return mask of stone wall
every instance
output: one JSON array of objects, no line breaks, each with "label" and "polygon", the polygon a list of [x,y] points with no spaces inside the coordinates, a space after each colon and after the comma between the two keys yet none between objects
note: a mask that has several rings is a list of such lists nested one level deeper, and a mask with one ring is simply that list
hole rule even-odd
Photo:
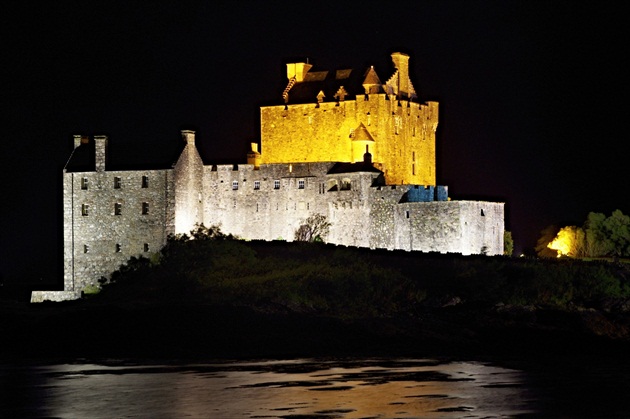
[{"label": "stone wall", "polygon": [[365,146],[361,144],[359,151],[353,150],[354,133],[362,124],[374,140],[370,145],[369,151],[376,166],[381,167],[389,184],[413,184],[436,185],[435,144],[438,121],[438,102],[420,104],[404,100],[398,102],[393,95],[379,94],[370,94],[365,96],[359,96],[354,100],[283,106],[269,106],[261,108],[261,158],[264,163],[326,162],[330,161],[355,162],[362,158]]},{"label": "stone wall", "polygon": [[143,170],[141,171],[109,171],[70,173],[64,173],[64,290],[69,291],[79,291],[89,286],[98,286],[98,280],[102,277],[109,278],[111,273],[133,256],[143,256],[148,257],[161,249],[166,242],[167,236],[174,232],[174,224],[173,174],[172,170]]},{"label": "stone wall", "polygon": [[58,302],[65,301],[70,301],[75,300],[81,298],[81,292],[69,291],[32,291],[30,303],[40,303],[46,301]]}]

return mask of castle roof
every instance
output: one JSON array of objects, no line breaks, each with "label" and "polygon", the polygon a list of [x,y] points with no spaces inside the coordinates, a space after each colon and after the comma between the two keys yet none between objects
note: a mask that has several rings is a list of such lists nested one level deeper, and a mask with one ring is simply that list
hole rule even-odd
[{"label": "castle roof", "polygon": [[331,174],[352,173],[363,172],[382,173],[382,171],[378,169],[371,164],[364,161],[360,162],[354,163],[343,163],[341,162],[335,163],[327,173],[327,174]]},{"label": "castle roof", "polygon": [[294,82],[288,93],[288,99],[286,103],[296,104],[301,103],[316,103],[320,101],[323,93],[323,101],[342,101],[346,99],[351,99],[365,93],[362,83],[365,77],[365,73],[354,69],[324,70],[320,70],[312,69],[304,76],[304,80],[300,82]]},{"label": "castle roof", "polygon": [[409,55],[395,51],[391,55],[394,66],[394,72],[385,83],[382,83],[373,65],[366,69],[357,69],[347,68],[335,70],[321,70],[308,63],[287,63],[287,74],[288,82],[282,94],[285,104],[316,103],[324,101],[344,101],[346,98],[352,100],[358,95],[381,93],[396,95],[398,99],[412,100],[418,97],[409,76]]}]

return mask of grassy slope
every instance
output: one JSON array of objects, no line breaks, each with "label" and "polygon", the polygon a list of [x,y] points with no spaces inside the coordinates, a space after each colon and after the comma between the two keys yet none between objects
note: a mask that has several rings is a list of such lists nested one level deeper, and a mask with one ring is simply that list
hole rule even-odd
[{"label": "grassy slope", "polygon": [[1,348],[6,357],[65,357],[218,358],[368,355],[465,356],[476,358],[517,355],[543,351],[552,358],[579,348],[586,353],[606,347],[625,352],[630,322],[627,314],[630,275],[626,266],[607,263],[410,253],[348,248],[317,244],[274,242],[246,242],[221,238],[217,240],[171,241],[159,260],[132,260],[116,274],[100,294],[75,302],[37,305],[3,304],[2,331],[10,343]]}]

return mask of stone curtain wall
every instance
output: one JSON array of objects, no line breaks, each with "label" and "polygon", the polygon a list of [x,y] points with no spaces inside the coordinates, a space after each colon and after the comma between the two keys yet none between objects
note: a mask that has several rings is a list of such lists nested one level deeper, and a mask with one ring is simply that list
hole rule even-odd
[{"label": "stone curtain wall", "polygon": [[173,170],[148,170],[146,171],[114,171],[71,173],[64,173],[64,290],[69,291],[80,291],[87,287],[98,285],[98,279],[102,277],[109,278],[110,274],[132,256],[147,256],[160,250],[166,242],[167,236],[174,232],[173,220],[174,200],[171,192],[173,188]]},{"label": "stone curtain wall", "polygon": [[224,232],[233,234],[246,239],[272,240],[276,239],[293,240],[294,234],[301,223],[312,214],[319,213],[327,216],[328,207],[326,200],[326,172],[332,167],[333,163],[295,163],[291,164],[262,165],[257,169],[252,165],[228,165],[206,166],[204,170],[204,225],[219,224]]}]

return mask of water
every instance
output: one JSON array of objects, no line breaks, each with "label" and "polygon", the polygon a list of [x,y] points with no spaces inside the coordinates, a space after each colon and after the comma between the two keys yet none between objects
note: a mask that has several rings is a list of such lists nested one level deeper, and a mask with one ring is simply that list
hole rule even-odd
[{"label": "water", "polygon": [[[61,418],[279,418],[295,419],[318,418],[430,418],[577,417],[629,417],[621,404],[612,401],[626,399],[609,393],[622,383],[611,384],[612,371],[598,371],[594,374],[580,373],[581,381],[571,374],[538,375],[484,363],[444,361],[429,359],[381,359],[335,360],[299,359],[282,361],[226,362],[191,364],[163,364],[147,365],[119,362],[30,365],[0,365],[1,395],[0,416],[10,418],[32,417]],[[607,399],[597,398],[603,384]],[[619,395],[624,395],[627,387],[619,387]]]},{"label": "water", "polygon": [[75,363],[33,366],[3,366],[0,371],[3,384],[2,414],[7,417],[108,418],[140,417],[155,418],[203,417],[210,418],[405,418],[512,417],[536,412],[535,402],[525,383],[525,374],[520,371],[472,362],[441,362],[426,359],[364,360],[342,361],[300,359],[287,361],[246,362],[173,365],[140,365]]}]

